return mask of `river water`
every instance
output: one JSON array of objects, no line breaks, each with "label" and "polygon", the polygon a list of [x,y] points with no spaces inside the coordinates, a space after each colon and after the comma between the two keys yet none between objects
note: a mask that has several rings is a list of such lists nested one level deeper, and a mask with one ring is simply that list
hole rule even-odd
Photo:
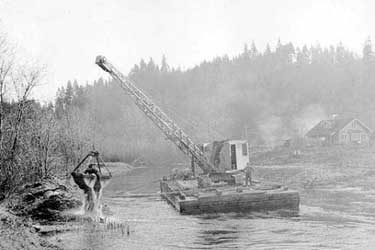
[{"label": "river water", "polygon": [[[137,168],[125,174],[115,176],[103,192],[104,202],[110,209],[112,213],[111,219],[126,226],[126,231],[120,230],[94,230],[92,225],[83,225],[83,230],[67,232],[59,236],[67,249],[184,249],[334,249],[375,249],[375,190],[359,184],[348,183],[319,187],[310,190],[300,189],[301,201],[300,210],[297,215],[280,212],[240,214],[236,213],[192,216],[179,214],[163,200],[158,196],[159,186],[157,179],[170,172],[170,168],[154,166],[147,168]],[[366,183],[375,182],[375,176],[366,176]],[[143,197],[134,197],[133,194],[147,194]],[[264,172],[280,171],[265,168]],[[262,168],[257,168],[258,173],[262,173]]]}]

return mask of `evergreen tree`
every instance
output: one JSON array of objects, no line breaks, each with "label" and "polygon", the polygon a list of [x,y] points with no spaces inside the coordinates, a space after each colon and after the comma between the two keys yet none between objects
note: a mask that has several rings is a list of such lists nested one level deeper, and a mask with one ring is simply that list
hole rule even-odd
[{"label": "evergreen tree", "polygon": [[65,91],[64,87],[60,87],[62,88],[58,88],[55,101],[55,111],[58,118],[61,118],[63,116],[65,107],[64,108],[65,100]]},{"label": "evergreen tree", "polygon": [[277,42],[276,49],[276,53],[280,51],[282,47],[281,39],[279,38]]},{"label": "evergreen tree", "polygon": [[296,60],[297,64],[304,65],[309,64],[310,62],[310,58],[309,51],[306,45],[304,45],[302,49],[303,50],[297,50]]},{"label": "evergreen tree", "polygon": [[153,72],[158,71],[158,69],[152,57],[151,56],[147,65],[147,71],[149,72]]},{"label": "evergreen tree", "polygon": [[244,58],[248,58],[250,53],[248,47],[247,43],[245,43],[244,46],[242,54],[243,59]]},{"label": "evergreen tree", "polygon": [[264,55],[270,55],[271,53],[271,49],[269,44],[267,42],[266,48],[264,52]]},{"label": "evergreen tree", "polygon": [[372,45],[372,41],[371,41],[370,37],[368,37],[365,42],[363,49],[363,60],[365,64],[369,64],[374,61],[374,54]]},{"label": "evergreen tree", "polygon": [[135,77],[138,73],[139,75],[140,69],[140,68],[136,63],[130,71],[129,76],[130,77]]},{"label": "evergreen tree", "polygon": [[143,59],[141,59],[139,67],[140,67],[140,71],[146,71],[147,67],[147,65]]},{"label": "evergreen tree", "polygon": [[71,81],[68,81],[65,92],[64,101],[65,108],[66,107],[70,106],[72,104],[73,98],[74,93],[73,88]]},{"label": "evergreen tree", "polygon": [[322,49],[320,46],[321,45],[316,45],[318,46],[311,46],[310,50],[311,58],[311,63],[315,64],[319,64],[322,63],[323,50]]},{"label": "evergreen tree", "polygon": [[353,58],[353,54],[345,48],[341,42],[337,45],[336,50],[336,63],[343,65],[345,64],[345,65],[349,64],[352,60]]},{"label": "evergreen tree", "polygon": [[250,57],[256,57],[258,55],[258,51],[254,42],[255,41],[252,41],[251,46],[250,53]]},{"label": "evergreen tree", "polygon": [[163,55],[161,65],[161,72],[164,73],[169,72],[170,69],[168,63],[167,65],[167,61],[165,55]]},{"label": "evergreen tree", "polygon": [[72,104],[77,107],[82,108],[85,102],[84,90],[82,86],[80,86],[76,80],[74,80],[73,85],[73,97]]}]

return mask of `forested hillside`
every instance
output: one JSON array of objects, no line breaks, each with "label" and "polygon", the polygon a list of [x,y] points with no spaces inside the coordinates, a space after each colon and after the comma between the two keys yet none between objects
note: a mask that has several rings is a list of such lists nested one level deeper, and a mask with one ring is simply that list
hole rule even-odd
[{"label": "forested hillside", "polygon": [[[209,62],[205,61],[193,68],[183,71],[169,66],[165,57],[159,65],[151,59],[136,64],[128,75],[143,90],[198,142],[204,142],[229,138],[246,138],[254,145],[274,145],[285,139],[301,136],[321,119],[327,118],[333,114],[360,118],[372,128],[375,124],[375,104],[374,100],[375,60],[371,40],[364,41],[363,54],[359,55],[349,50],[340,44],[326,48],[317,46],[299,48],[290,43],[283,44],[279,41],[275,49],[268,46],[265,51],[259,51],[254,44],[244,46],[242,53],[232,58],[225,55]],[[104,152],[107,158],[126,160],[160,154],[173,148],[156,128],[137,108],[126,94],[111,80],[100,79],[84,86],[74,80],[58,90],[55,106],[58,117],[70,127],[77,145],[92,145]]]}]

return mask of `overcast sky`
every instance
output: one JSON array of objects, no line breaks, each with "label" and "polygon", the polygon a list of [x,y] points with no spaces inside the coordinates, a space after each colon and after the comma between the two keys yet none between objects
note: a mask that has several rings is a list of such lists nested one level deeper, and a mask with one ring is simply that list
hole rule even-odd
[{"label": "overcast sky", "polygon": [[245,0],[137,0],[13,0],[0,0],[0,30],[5,31],[11,41],[17,44],[21,54],[34,59],[47,66],[46,84],[38,88],[35,96],[42,100],[54,98],[58,86],[65,85],[69,79],[76,79],[81,83],[94,80],[101,76],[106,76],[94,63],[96,55],[103,54],[125,73],[142,58],[152,57],[158,63],[164,53],[170,65],[184,69],[194,66],[203,60],[226,54],[230,56],[240,53],[244,44],[254,40],[259,49],[263,49],[268,41],[273,47],[280,37],[282,42],[292,42],[296,45],[319,43],[324,46],[340,42],[359,53],[366,37],[375,35],[374,1],[316,0],[307,1],[297,0],[261,0],[257,1]]}]

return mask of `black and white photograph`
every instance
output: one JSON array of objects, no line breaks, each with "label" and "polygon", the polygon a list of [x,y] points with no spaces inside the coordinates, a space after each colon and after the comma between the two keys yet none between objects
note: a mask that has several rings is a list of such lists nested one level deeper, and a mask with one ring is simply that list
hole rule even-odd
[{"label": "black and white photograph", "polygon": [[0,250],[178,250],[182,249],[291,250],[373,250],[375,246],[375,1],[365,0],[64,0],[0,0]]}]

